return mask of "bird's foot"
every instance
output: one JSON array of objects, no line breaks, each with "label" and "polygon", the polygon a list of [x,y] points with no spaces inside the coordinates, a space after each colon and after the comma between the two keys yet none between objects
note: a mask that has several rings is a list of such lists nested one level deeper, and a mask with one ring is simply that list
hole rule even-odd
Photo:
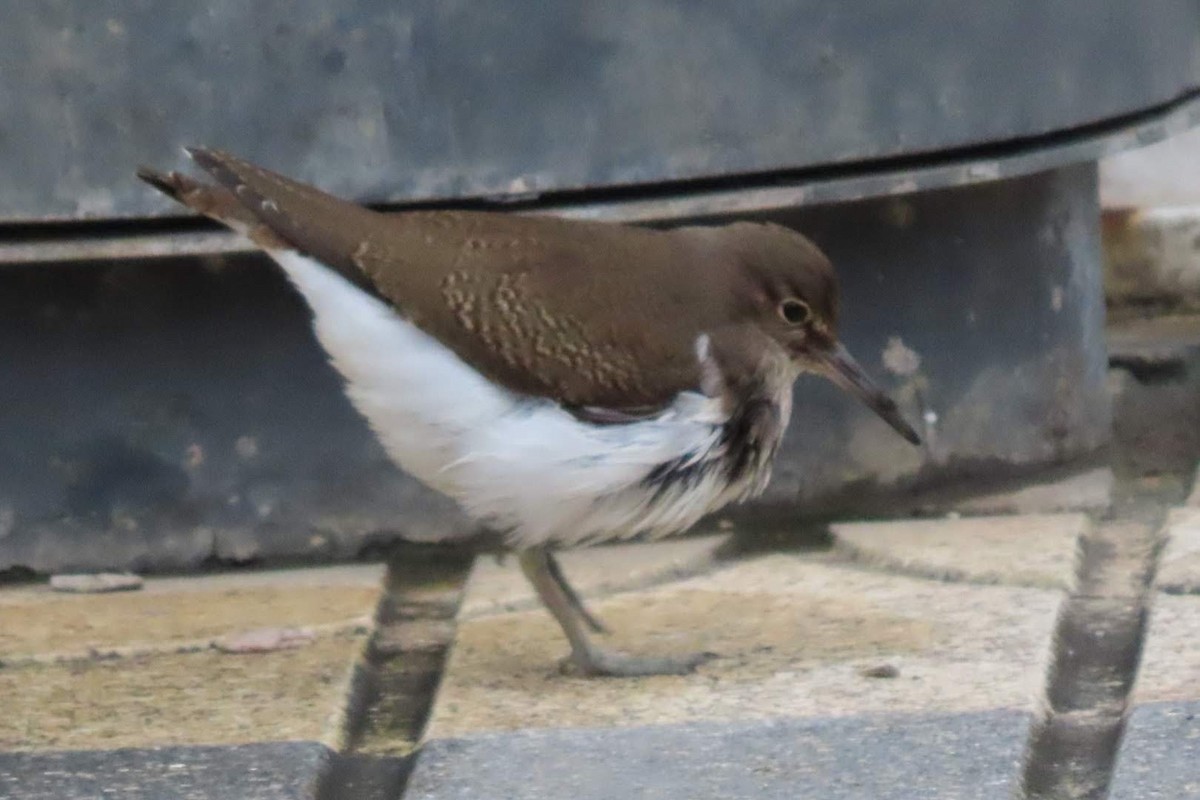
[{"label": "bird's foot", "polygon": [[589,653],[573,653],[559,664],[563,673],[592,677],[631,677],[661,675],[683,675],[692,673],[699,665],[716,657],[716,653],[708,652],[692,653],[673,656],[635,656],[616,651],[593,648]]}]

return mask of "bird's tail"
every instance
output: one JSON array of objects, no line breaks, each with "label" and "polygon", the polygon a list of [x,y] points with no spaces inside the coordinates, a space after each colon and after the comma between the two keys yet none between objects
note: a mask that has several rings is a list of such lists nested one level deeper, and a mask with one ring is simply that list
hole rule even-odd
[{"label": "bird's tail", "polygon": [[136,172],[138,178],[185,206],[228,227],[237,232],[248,236],[262,247],[286,247],[287,245],[240,202],[231,190],[219,185],[205,183],[175,171],[165,172],[141,165]]}]

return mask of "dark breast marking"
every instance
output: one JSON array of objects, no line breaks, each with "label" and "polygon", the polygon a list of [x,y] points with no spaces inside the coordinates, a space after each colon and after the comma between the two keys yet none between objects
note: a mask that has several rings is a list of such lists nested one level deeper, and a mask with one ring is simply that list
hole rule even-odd
[{"label": "dark breast marking", "polygon": [[704,478],[716,471],[721,473],[721,479],[728,485],[751,481],[770,465],[782,434],[780,408],[773,399],[761,396],[751,396],[741,402],[721,428],[720,436],[710,453],[693,452],[656,466],[641,480],[641,486],[653,492],[653,503],[672,491],[685,493],[699,485]]},{"label": "dark breast marking", "polygon": [[723,427],[722,442],[726,446],[725,465],[728,482],[733,483],[752,477],[769,464],[774,457],[782,432],[779,406],[772,400],[762,397],[754,397],[745,402]]}]

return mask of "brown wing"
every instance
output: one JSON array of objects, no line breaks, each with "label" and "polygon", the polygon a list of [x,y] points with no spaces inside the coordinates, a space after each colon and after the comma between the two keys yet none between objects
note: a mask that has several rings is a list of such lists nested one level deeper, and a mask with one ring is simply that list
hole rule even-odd
[{"label": "brown wing", "polygon": [[381,297],[484,374],[516,392],[558,399],[571,407],[639,412],[664,406],[681,390],[699,388],[700,378],[694,347],[697,335],[724,323],[720,288],[705,280],[706,256],[687,236],[609,224],[485,212],[450,211],[379,214],[220,152],[196,148],[191,156],[274,234]]}]

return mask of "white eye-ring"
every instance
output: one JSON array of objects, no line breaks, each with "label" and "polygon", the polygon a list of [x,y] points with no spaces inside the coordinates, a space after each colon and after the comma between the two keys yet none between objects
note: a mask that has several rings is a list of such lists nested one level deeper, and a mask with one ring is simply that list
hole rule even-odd
[{"label": "white eye-ring", "polygon": [[812,317],[811,307],[806,302],[797,298],[790,298],[781,302],[779,306],[779,312],[781,317],[790,324],[795,325],[801,325],[810,321]]}]

